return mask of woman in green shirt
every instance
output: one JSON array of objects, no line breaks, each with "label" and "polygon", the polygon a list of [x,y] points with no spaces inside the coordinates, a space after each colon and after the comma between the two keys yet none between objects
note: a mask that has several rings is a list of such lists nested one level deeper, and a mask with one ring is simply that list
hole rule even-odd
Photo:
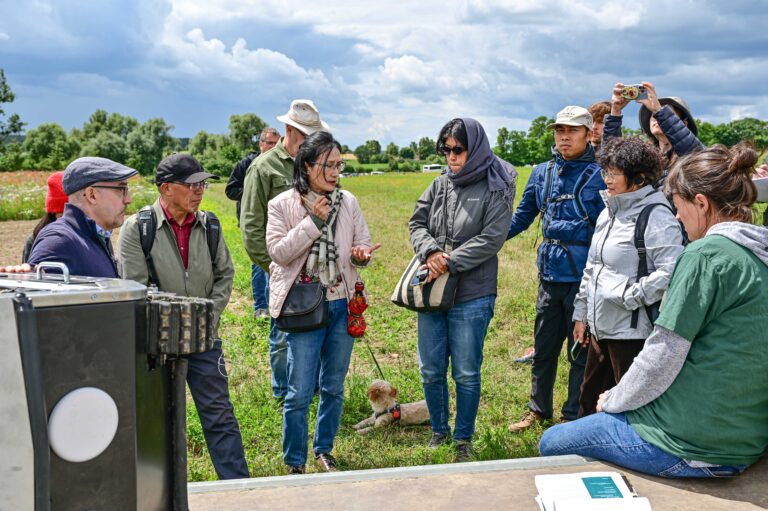
[{"label": "woman in green shirt", "polygon": [[757,193],[751,179],[758,156],[750,145],[740,144],[730,150],[720,145],[683,157],[670,172],[664,190],[672,197],[691,242],[679,257],[653,333],[620,383],[599,397],[598,410],[604,412],[551,428],[543,435],[539,447],[542,455],[578,454],[604,460],[641,472],[668,477],[712,477],[737,475],[763,455],[768,448],[768,338],[768,229],[752,225],[752,209]]}]

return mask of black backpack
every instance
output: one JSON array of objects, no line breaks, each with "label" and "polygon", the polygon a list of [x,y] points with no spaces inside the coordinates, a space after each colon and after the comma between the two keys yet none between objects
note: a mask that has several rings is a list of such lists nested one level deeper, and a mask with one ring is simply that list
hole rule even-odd
[{"label": "black backpack", "polygon": [[[636,221],[634,235],[634,242],[639,258],[637,272],[636,282],[649,275],[645,242],[645,234],[649,218],[652,211],[655,207],[660,206],[667,208],[671,213],[675,214],[674,210],[668,205],[663,203],[653,203],[645,206],[641,211]],[[659,315],[659,311],[661,300],[652,304],[645,305],[645,309],[651,324],[654,325]],[[631,328],[637,328],[640,308],[633,310],[631,321]],[[686,244],[687,238],[684,234],[683,239],[683,245]]]},{"label": "black backpack", "polygon": [[[154,244],[157,227],[157,220],[153,207],[148,205],[142,208],[137,215],[137,224],[139,231],[140,241],[147,265],[149,277],[149,284],[153,284],[159,287],[159,282],[151,254],[151,250]],[[221,229],[221,225],[219,220],[214,213],[208,211],[204,211],[204,219],[206,227],[207,243],[212,264],[214,264],[218,248],[219,236]]]}]

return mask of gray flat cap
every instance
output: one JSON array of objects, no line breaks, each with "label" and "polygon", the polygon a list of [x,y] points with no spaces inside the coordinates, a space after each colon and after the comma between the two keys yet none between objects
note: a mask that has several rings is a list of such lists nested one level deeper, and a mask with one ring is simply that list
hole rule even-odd
[{"label": "gray flat cap", "polygon": [[75,160],[70,163],[65,170],[62,182],[65,194],[70,195],[75,192],[83,189],[97,182],[114,181],[124,180],[138,174],[138,171],[124,165],[102,157],[83,157]]}]

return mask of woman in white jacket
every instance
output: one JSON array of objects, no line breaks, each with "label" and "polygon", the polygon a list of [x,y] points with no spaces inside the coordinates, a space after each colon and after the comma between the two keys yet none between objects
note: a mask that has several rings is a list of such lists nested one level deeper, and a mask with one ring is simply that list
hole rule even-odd
[{"label": "woman in white jacket", "polygon": [[339,175],[344,167],[339,144],[330,133],[321,131],[308,136],[300,147],[294,162],[294,186],[269,202],[266,236],[267,248],[272,261],[270,268],[270,313],[277,318],[291,288],[298,279],[319,279],[325,289],[330,317],[324,326],[307,332],[287,333],[288,349],[288,390],[284,404],[283,427],[283,458],[291,474],[304,474],[308,444],[308,411],[319,377],[320,397],[313,446],[316,462],[322,471],[336,471],[336,461],[331,453],[335,436],[339,427],[344,395],[344,380],[348,370],[354,339],[347,333],[348,299],[353,296],[355,284],[360,278],[356,267],[366,266],[378,244],[371,246],[369,231],[357,199],[350,193],[339,188]]},{"label": "woman in white jacket", "polygon": [[[684,250],[682,231],[663,194],[651,185],[657,181],[662,169],[661,157],[656,148],[638,138],[614,139],[607,140],[596,158],[602,167],[607,190],[602,192],[606,207],[598,218],[579,292],[574,305],[574,338],[584,347],[589,349],[580,398],[580,417],[595,413],[598,398],[601,393],[617,384],[643,346],[653,327],[648,307],[660,301],[667,287],[677,256]],[[636,225],[641,212],[648,207],[647,228],[640,234],[645,238],[647,275],[638,277],[639,254],[635,239]]]}]

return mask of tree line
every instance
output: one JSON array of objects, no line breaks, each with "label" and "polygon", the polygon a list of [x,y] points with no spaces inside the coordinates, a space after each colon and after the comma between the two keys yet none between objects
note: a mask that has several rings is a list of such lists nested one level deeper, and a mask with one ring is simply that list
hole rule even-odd
[{"label": "tree line", "polygon": [[[143,123],[132,117],[97,109],[80,128],[73,128],[68,132],[56,123],[45,123],[24,132],[25,124],[17,114],[6,114],[3,105],[14,102],[15,96],[6,80],[4,71],[0,68],[0,171],[25,169],[60,170],[78,156],[102,156],[128,165],[147,175],[152,174],[158,162],[172,152],[186,150],[196,157],[209,172],[224,176],[228,175],[236,163],[250,152],[258,149],[254,138],[268,125],[255,113],[230,115],[227,134],[219,134],[200,131],[192,139],[175,138],[171,134],[174,127],[161,118],[152,118]],[[358,164],[385,164],[389,171],[418,171],[424,163],[445,163],[444,158],[436,153],[436,142],[428,136],[400,147],[391,141],[384,149],[378,140],[369,140],[352,150],[347,146],[342,147],[343,153],[353,153]],[[545,127],[554,120],[540,115],[532,121],[528,130],[511,130],[505,127],[499,128],[494,153],[515,165],[527,165],[550,160],[554,133]],[[717,125],[697,120],[700,140],[706,145],[720,143],[731,146],[742,140],[751,139],[760,153],[768,152],[768,122],[751,117]],[[623,128],[626,135],[644,136],[639,131]],[[360,166],[351,161],[347,171],[361,170]]]}]

